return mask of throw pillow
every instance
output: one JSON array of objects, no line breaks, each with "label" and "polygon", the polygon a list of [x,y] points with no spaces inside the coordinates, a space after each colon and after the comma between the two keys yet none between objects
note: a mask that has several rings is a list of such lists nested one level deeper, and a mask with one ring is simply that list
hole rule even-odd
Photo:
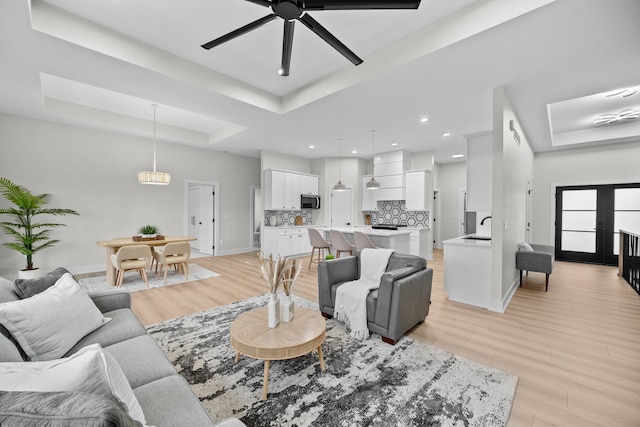
[{"label": "throw pillow", "polygon": [[131,417],[143,424],[146,422],[143,412],[121,368],[115,359],[101,348],[99,344],[94,344],[83,348],[68,358],[39,362],[9,362],[0,364],[0,389],[4,391],[33,391],[42,392],[65,391],[77,391],[96,394],[106,397],[114,396],[121,403]]},{"label": "throw pillow", "polygon": [[83,337],[101,326],[110,320],[104,317],[87,294],[73,278],[70,273],[65,273],[52,287],[30,298],[0,304],[0,322],[12,335],[30,360],[35,361],[50,360],[62,357]]},{"label": "throw pillow", "polygon": [[534,251],[534,250],[530,244],[526,242],[522,242],[518,244],[518,250],[523,251]]},{"label": "throw pillow", "polygon": [[65,273],[69,273],[69,271],[62,267],[60,267],[38,278],[32,279],[16,279],[14,283],[15,289],[16,292],[21,299],[28,298],[42,292],[55,284]]},{"label": "throw pillow", "polygon": [[26,426],[103,427],[141,427],[140,423],[129,416],[116,399],[112,397],[105,397],[90,393],[78,392],[0,392],[0,425],[28,427]]}]

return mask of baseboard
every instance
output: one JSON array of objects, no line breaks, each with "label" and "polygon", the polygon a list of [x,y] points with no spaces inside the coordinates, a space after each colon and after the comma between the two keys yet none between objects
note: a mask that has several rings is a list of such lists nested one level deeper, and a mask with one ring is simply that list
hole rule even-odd
[{"label": "baseboard", "polygon": [[229,250],[219,251],[217,255],[219,256],[230,255],[252,252],[257,251],[253,248],[241,248],[237,249],[233,249]]},{"label": "baseboard", "polygon": [[500,313],[504,313],[507,307],[516,291],[519,286],[519,278],[516,278],[508,290],[506,294],[500,302],[495,303],[491,300],[488,310]]}]

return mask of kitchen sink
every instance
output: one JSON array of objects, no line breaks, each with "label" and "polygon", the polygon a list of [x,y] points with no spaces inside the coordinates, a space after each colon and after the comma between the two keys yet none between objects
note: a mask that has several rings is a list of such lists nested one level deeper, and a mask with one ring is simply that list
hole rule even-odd
[{"label": "kitchen sink", "polygon": [[476,236],[470,235],[472,236],[466,236],[462,238],[472,240],[477,240],[490,241],[492,237],[488,236]]}]

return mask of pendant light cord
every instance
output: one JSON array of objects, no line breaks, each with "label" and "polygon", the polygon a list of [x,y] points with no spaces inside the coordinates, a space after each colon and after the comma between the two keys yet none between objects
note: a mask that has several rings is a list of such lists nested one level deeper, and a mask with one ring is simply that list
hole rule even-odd
[{"label": "pendant light cord", "polygon": [[371,130],[372,136],[372,162],[373,168],[372,177],[375,181],[375,134],[376,130]]},{"label": "pendant light cord", "polygon": [[156,113],[158,105],[159,104],[152,104],[152,106],[154,110],[154,138],[153,143],[154,141],[153,147],[154,145],[153,158],[153,171],[155,174],[156,170]]},{"label": "pendant light cord", "polygon": [[342,138],[340,138],[338,139],[339,143],[339,182],[343,182],[341,181],[341,177],[342,173],[341,174],[342,168],[341,169],[342,163],[342,159],[341,150]]}]

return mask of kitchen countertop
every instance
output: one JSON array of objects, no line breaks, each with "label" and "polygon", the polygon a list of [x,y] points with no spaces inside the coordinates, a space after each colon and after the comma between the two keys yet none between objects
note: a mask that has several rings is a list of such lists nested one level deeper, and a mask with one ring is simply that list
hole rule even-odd
[{"label": "kitchen countertop", "polygon": [[470,236],[475,236],[475,234],[471,234],[466,236],[458,237],[443,241],[442,243],[444,244],[461,245],[475,247],[486,247],[491,248],[491,240],[483,240],[465,239],[465,237]]},{"label": "kitchen countertop", "polygon": [[302,228],[315,227],[313,228],[320,227],[325,227],[312,224],[304,224],[302,225],[290,225],[270,226],[265,226],[264,228],[275,229],[279,229],[298,228]]},{"label": "kitchen countertop", "polygon": [[395,230],[375,229],[368,227],[335,227],[331,228],[327,227],[315,227],[320,230],[327,231],[334,229],[342,232],[343,233],[351,233],[351,234],[355,231],[361,231],[367,235],[388,237],[395,236],[406,235],[410,234],[414,230],[403,227],[401,229]]}]

